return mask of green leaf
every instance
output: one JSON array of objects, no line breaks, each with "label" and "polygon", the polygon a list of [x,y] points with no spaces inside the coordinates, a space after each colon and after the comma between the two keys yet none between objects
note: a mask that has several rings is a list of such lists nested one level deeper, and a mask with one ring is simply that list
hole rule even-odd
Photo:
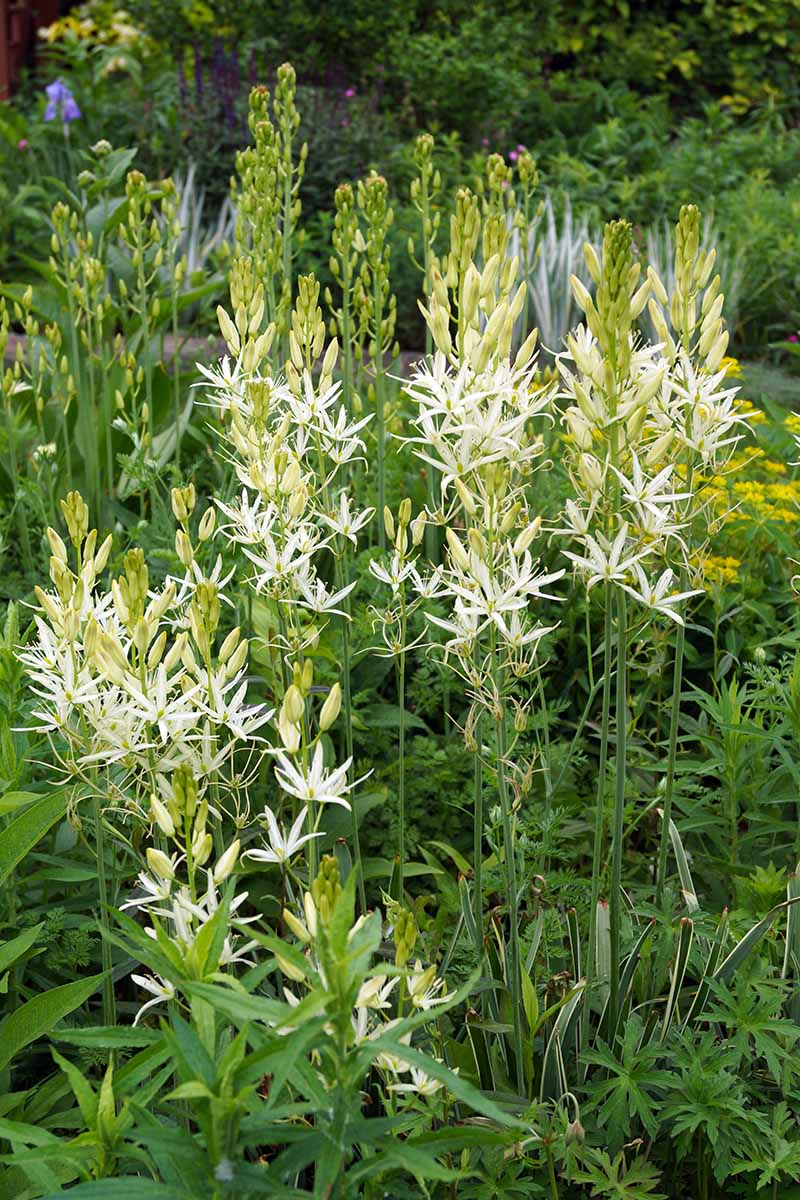
[{"label": "green leaf", "polygon": [[89,1130],[94,1130],[96,1122],[98,1101],[96,1094],[80,1068],[65,1058],[57,1050],[51,1049],[54,1060],[67,1076],[80,1109],[84,1122]]},{"label": "green leaf", "polygon": [[800,896],[776,905],[744,935],[714,973],[713,978],[718,981],[725,981],[733,974],[771,926],[777,915],[800,901]]},{"label": "green leaf", "polygon": [[158,1030],[141,1027],[99,1026],[88,1026],[83,1028],[55,1030],[51,1033],[52,1040],[78,1046],[108,1049],[144,1048],[153,1045],[161,1040],[161,1035]]},{"label": "green leaf", "polygon": [[10,813],[41,798],[41,794],[23,791],[8,791],[0,799],[0,814],[5,814]]},{"label": "green leaf", "polygon": [[65,790],[59,790],[36,800],[11,820],[0,839],[0,884],[4,883],[7,878],[29,852],[65,813],[67,802],[67,796]]},{"label": "green leaf", "polygon": [[28,1001],[0,1022],[0,1070],[6,1067],[20,1050],[43,1035],[49,1033],[62,1018],[86,1001],[101,985],[103,977],[101,973],[82,980],[59,986]]},{"label": "green leaf", "polygon": [[[131,1176],[126,1178],[98,1180],[82,1184],[69,1190],[69,1195],[75,1200],[186,1200],[186,1194],[165,1185],[143,1177]],[[63,1197],[63,1191],[45,1198],[45,1200],[58,1200],[59,1196]]]},{"label": "green leaf", "polygon": [[430,1056],[406,1045],[389,1034],[385,1034],[370,1041],[374,1057],[383,1053],[391,1054],[412,1066],[418,1066],[429,1076],[444,1084],[452,1096],[477,1112],[503,1126],[516,1126],[523,1129],[524,1123],[502,1109],[475,1087]]},{"label": "green leaf", "polygon": [[42,923],[25,931],[17,937],[0,946],[0,972],[4,971],[22,957],[33,944],[42,928]]}]

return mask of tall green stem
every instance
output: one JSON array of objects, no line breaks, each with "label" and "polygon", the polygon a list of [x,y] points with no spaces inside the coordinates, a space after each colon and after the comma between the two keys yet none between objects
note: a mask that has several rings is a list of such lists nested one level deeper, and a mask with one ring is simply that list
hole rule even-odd
[{"label": "tall green stem", "polygon": [[383,514],[385,505],[385,425],[382,350],[382,306],[380,276],[375,268],[373,297],[374,309],[374,359],[377,438],[377,514],[379,545],[381,550],[385,549],[386,539]]},{"label": "tall green stem", "polygon": [[[354,757],[354,750],[350,662],[350,633],[349,626],[350,596],[345,597],[345,615],[342,619],[342,691],[345,725],[345,735],[346,757],[352,761]],[[353,846],[360,901],[362,913],[366,913],[366,899],[360,843],[358,820],[355,804],[351,804],[351,813]],[[342,558],[337,558],[337,591],[343,587],[346,573],[346,557],[343,552]]]},{"label": "tall green stem", "polygon": [[617,588],[617,670],[615,716],[616,740],[615,795],[612,828],[612,872],[610,896],[610,947],[611,953],[610,1014],[613,1023],[618,1017],[622,896],[622,887],[621,883],[624,825],[626,766],[626,725],[627,637],[625,592]]},{"label": "tall green stem", "polygon": [[674,788],[675,769],[679,723],[685,639],[685,626],[681,624],[677,627],[673,673],[673,682],[670,717],[667,767],[663,808],[663,814],[656,883],[656,905],[661,906],[666,877],[668,851],[670,839],[669,835]]},{"label": "tall green stem", "polygon": [[[398,781],[398,848],[399,898],[402,903],[404,893],[405,845],[406,832],[405,813],[405,657],[405,651],[401,649],[396,664],[399,714]],[[401,637],[404,645],[405,639],[405,622],[403,618]]]},{"label": "tall green stem", "polygon": [[482,878],[484,818],[483,811],[483,764],[481,750],[481,714],[477,712],[473,732],[476,745],[474,760],[473,788],[474,802],[473,831],[473,912],[476,931],[476,950],[480,959],[483,951],[483,911]]},{"label": "tall green stem", "polygon": [[178,288],[173,271],[171,297],[172,309],[173,361],[172,365],[173,379],[173,394],[175,433],[175,463],[176,471],[180,473],[181,443],[181,431],[180,412],[181,408],[180,385],[180,359],[178,309]]},{"label": "tall green stem", "polygon": [[590,1008],[593,986],[595,981],[597,942],[597,908],[600,897],[600,880],[605,838],[605,790],[609,743],[612,645],[612,595],[610,585],[605,584],[604,649],[603,684],[600,750],[597,781],[595,822],[592,863],[591,900],[589,919],[589,937],[586,970],[586,985],[587,1009],[582,1028],[582,1049],[584,1053],[588,1048],[590,1029]]},{"label": "tall green stem", "polygon": [[[104,933],[108,933],[110,928],[108,911],[109,897],[106,869],[106,852],[103,819],[99,796],[95,792],[93,799],[93,817],[97,860],[98,890],[100,905],[100,923]],[[107,936],[102,936],[101,957],[103,973],[102,1004],[104,1025],[109,1026],[116,1024],[116,1009],[112,968],[111,946]]]},{"label": "tall green stem", "polygon": [[499,695],[500,712],[497,721],[496,733],[497,747],[497,779],[502,815],[505,869],[510,932],[507,954],[507,979],[511,1001],[517,1085],[520,1095],[524,1095],[525,1084],[523,1052],[522,1023],[521,964],[519,936],[519,909],[513,822],[505,770],[505,759],[507,750],[505,716],[505,708]]}]

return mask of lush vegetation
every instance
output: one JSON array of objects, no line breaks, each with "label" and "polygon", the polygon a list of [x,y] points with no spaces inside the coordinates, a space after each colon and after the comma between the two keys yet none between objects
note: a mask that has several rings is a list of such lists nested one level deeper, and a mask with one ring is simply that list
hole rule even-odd
[{"label": "lush vegetation", "polygon": [[800,1195],[800,749],[800,655],[796,592],[800,417],[793,410],[798,350],[793,5],[652,6],[623,25],[602,2],[565,14],[561,7],[401,5],[390,19],[361,3],[337,5],[335,22],[298,3],[280,37],[299,62],[246,89],[275,50],[273,5],[214,6],[229,45],[210,37],[207,7],[138,2],[123,16],[101,3],[76,11],[50,33],[59,73],[0,117],[12,154],[2,218],[0,496],[4,594],[0,670],[0,1200],[408,1196],[637,1200]]}]

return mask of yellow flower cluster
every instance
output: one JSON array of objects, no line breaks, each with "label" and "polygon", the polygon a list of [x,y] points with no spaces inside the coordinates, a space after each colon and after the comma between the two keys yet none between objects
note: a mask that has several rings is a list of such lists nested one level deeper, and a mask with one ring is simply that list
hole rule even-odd
[{"label": "yellow flower cluster", "polygon": [[692,557],[701,575],[703,584],[708,588],[727,583],[735,583],[738,579],[742,560],[730,555],[699,554]]},{"label": "yellow flower cluster", "polygon": [[143,39],[143,35],[133,22],[129,14],[123,9],[115,9],[109,12],[106,6],[101,7],[87,2],[48,26],[39,30],[39,36],[50,44],[65,41],[80,42],[129,48]]}]

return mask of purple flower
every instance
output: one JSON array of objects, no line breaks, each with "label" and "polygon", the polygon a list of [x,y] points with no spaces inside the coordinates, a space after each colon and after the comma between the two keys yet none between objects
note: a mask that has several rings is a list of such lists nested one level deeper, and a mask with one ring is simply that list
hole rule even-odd
[{"label": "purple flower", "polygon": [[797,343],[800,339],[797,334],[790,334],[787,339],[787,341],[793,343]]},{"label": "purple flower", "polygon": [[81,112],[70,89],[59,77],[55,82],[47,86],[45,90],[48,100],[44,115],[44,121],[60,120],[65,124],[81,117]]},{"label": "purple flower", "polygon": [[511,150],[508,155],[510,162],[516,162],[518,158],[518,152],[515,150]]},{"label": "purple flower", "polygon": [[355,97],[356,93],[356,89],[351,86],[345,90],[344,94],[347,99],[351,99]]},{"label": "purple flower", "polygon": [[17,142],[17,148],[22,151],[26,150],[28,147],[28,143],[27,139],[23,138]]}]

